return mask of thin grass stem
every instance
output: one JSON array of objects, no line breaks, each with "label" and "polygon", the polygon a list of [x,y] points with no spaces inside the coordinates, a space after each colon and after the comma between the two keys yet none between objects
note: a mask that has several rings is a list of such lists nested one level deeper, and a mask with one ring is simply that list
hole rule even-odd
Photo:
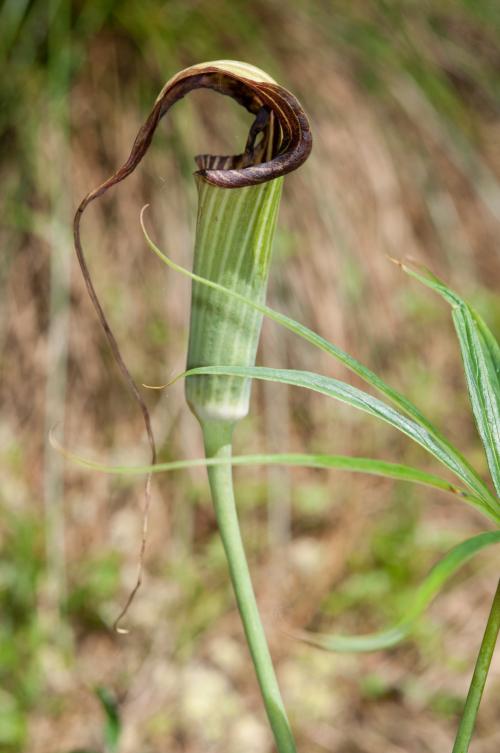
[{"label": "thin grass stem", "polygon": [[477,715],[500,628],[500,580],[499,580],[476,663],[464,709],[452,753],[467,753],[475,726]]}]

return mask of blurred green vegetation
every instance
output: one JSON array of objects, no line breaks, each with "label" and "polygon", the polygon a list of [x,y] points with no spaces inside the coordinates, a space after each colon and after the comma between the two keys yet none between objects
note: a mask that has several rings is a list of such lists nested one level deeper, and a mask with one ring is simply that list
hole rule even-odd
[{"label": "blurred green vegetation", "polygon": [[[477,306],[494,330],[500,326],[498,235],[500,215],[500,5],[490,0],[378,0],[291,2],[231,0],[5,0],[0,8],[0,98],[2,253],[0,264],[1,425],[0,572],[0,749],[6,753],[62,753],[79,748],[113,751],[118,744],[118,706],[128,706],[122,722],[136,729],[126,749],[187,751],[209,749],[201,732],[171,696],[189,662],[219,667],[253,708],[254,694],[233,644],[240,636],[228,616],[233,604],[223,554],[207,499],[204,475],[195,473],[157,482],[159,500],[150,543],[146,582],[130,617],[133,632],[122,641],[109,630],[135,574],[140,522],[136,506],[141,487],[64,472],[51,462],[45,435],[54,423],[67,421],[71,443],[87,442],[96,455],[137,445],[140,428],[126,393],[115,374],[80,285],[63,266],[71,254],[71,214],[81,196],[117,166],[165,80],[183,66],[209,59],[237,58],[258,64],[299,94],[311,115],[317,146],[304,176],[291,179],[277,246],[279,265],[270,291],[278,307],[337,338],[459,437],[469,458],[484,470],[484,459],[469,414],[458,352],[444,306],[387,268],[385,253],[420,252]],[[415,586],[444,550],[479,525],[476,517],[449,500],[431,499],[406,487],[297,470],[280,483],[279,503],[291,499],[290,544],[279,579],[290,622],[308,628],[335,625],[357,632],[382,626],[402,612]],[[156,192],[168,244],[176,253],[190,242],[183,225],[193,220],[192,152],[199,141],[215,139],[219,148],[230,148],[216,115],[200,99],[174,115],[132,197],[126,193],[122,207],[112,198],[88,230],[95,278],[138,374],[147,382],[164,381],[165,371],[184,358],[186,312],[170,286],[171,308],[158,284],[158,267],[146,257],[137,231],[135,259],[128,240],[146,196]],[[348,752],[367,750],[349,737],[360,720],[400,744],[394,725],[383,712],[394,697],[405,703],[410,753],[419,749],[418,730],[427,730],[427,750],[439,751],[442,737],[432,742],[435,719],[453,729],[462,695],[454,686],[471,665],[462,657],[475,649],[473,629],[454,649],[438,633],[435,613],[423,621],[411,644],[381,663],[332,664],[325,705],[338,701],[338,723]],[[302,447],[377,455],[417,463],[419,450],[340,408],[328,408],[305,395],[284,397],[287,415],[278,451]],[[270,570],[268,544],[269,476],[238,470],[238,493],[250,555],[264,599]],[[158,425],[171,427],[159,437],[165,459],[202,452],[194,428],[162,397],[150,397]],[[256,414],[239,435],[240,450],[272,444],[262,416],[272,402],[259,387]],[[314,360],[301,346],[267,333],[267,352],[299,368]],[[485,556],[456,579],[467,599],[486,591],[480,574],[489,568]],[[51,372],[68,377],[54,387],[68,416],[48,408],[47,385]],[[298,726],[304,752],[324,750],[309,729]],[[482,753],[498,750],[487,723],[495,713],[486,707]],[[217,632],[228,637],[219,666],[210,651]],[[297,658],[278,636],[275,649],[284,666]],[[440,666],[449,679],[437,688],[432,666]],[[67,352],[47,348],[53,331],[56,343],[69,342]],[[227,107],[222,114],[237,125],[247,121]],[[421,692],[408,679],[416,670],[424,674]],[[153,687],[150,712],[137,702]],[[447,619],[460,612],[449,597]],[[394,249],[383,233],[397,229]],[[379,717],[370,716],[370,704],[381,703]],[[232,741],[224,749],[245,750],[245,744]],[[59,324],[71,306],[73,323]],[[354,127],[365,124],[366,145]],[[57,482],[50,492],[44,480],[49,474]],[[139,673],[152,655],[149,675]]]}]

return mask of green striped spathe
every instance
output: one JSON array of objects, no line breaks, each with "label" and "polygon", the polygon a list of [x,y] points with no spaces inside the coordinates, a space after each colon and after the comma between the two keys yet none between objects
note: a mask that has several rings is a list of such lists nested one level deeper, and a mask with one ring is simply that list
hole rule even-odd
[{"label": "green striped spathe", "polygon": [[[279,178],[258,185],[239,188],[224,188],[212,185],[197,175],[197,183],[199,200],[194,258],[194,272],[260,303],[264,303],[283,179]],[[249,366],[254,365],[263,316],[260,312],[224,294],[194,282],[192,289],[191,318],[187,367],[192,368],[202,366],[226,365]],[[234,422],[248,414],[251,380],[243,380],[230,376],[202,376],[190,376],[186,381],[186,398],[192,410],[200,421],[220,420]]]}]

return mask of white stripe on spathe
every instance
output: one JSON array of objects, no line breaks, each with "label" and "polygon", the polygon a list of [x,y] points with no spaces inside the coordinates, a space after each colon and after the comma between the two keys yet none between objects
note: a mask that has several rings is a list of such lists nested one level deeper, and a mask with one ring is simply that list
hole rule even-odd
[{"label": "white stripe on spathe", "polygon": [[[256,227],[256,239],[253,245],[253,256],[252,273],[259,264],[259,260],[262,253],[265,238],[272,241],[269,237],[269,224],[270,216],[275,209],[274,204],[275,183],[279,183],[276,188],[280,188],[281,180],[265,183],[260,201],[256,204],[256,208],[252,214],[252,218],[248,225],[235,276],[238,280],[241,267],[247,256],[247,245],[249,234],[254,232],[253,219],[259,210],[259,217]],[[249,338],[245,348],[246,358],[242,359],[245,364],[254,362],[253,356],[258,344],[255,338]],[[249,325],[252,321],[256,322],[263,317],[257,312],[246,307],[245,317],[242,321],[242,326],[245,326],[245,318]],[[234,299],[228,302],[228,315],[225,322],[229,322],[233,311],[242,305]],[[232,364],[236,347],[238,343],[235,337],[233,341],[233,347],[228,349],[227,363]],[[249,287],[255,287],[255,280],[249,280]],[[259,289],[259,299],[261,299],[265,291]],[[262,204],[264,213],[260,213]],[[263,281],[267,285],[267,278]],[[269,248],[266,253],[271,253]]]},{"label": "white stripe on spathe", "polygon": [[[239,254],[233,274],[234,282],[239,288],[240,271],[244,261],[253,249],[248,248],[250,239],[254,232],[254,219],[260,215],[264,204],[264,211],[267,211],[266,196],[268,189],[268,184],[264,184],[263,190],[256,190],[259,198],[255,201],[251,215],[246,225],[245,235],[240,240],[238,237],[238,248],[233,249],[234,255]],[[221,333],[218,352],[214,356],[215,360],[220,363],[224,362],[231,364],[235,362],[234,358],[237,347],[241,345],[241,338],[235,337],[230,337],[231,332],[227,332],[229,336],[226,343],[226,333],[231,325],[233,312],[241,307],[241,303],[233,299],[227,299],[225,306],[225,318]],[[249,325],[255,317],[256,312],[243,307],[244,313],[238,325],[242,331],[249,330]],[[228,377],[228,391],[231,392],[231,387],[235,382],[236,377]],[[252,287],[252,280],[249,280],[249,287]],[[253,189],[240,189],[246,191]],[[244,195],[247,200],[249,195]],[[244,389],[244,383],[241,388]]]}]

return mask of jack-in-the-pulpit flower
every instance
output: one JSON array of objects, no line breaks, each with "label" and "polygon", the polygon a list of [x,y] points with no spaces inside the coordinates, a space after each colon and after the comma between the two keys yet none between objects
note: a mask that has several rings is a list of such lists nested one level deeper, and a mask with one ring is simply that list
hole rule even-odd
[{"label": "jack-in-the-pulpit flower", "polygon": [[[198,276],[219,284],[259,304],[264,302],[270,266],[271,253],[284,175],[298,168],[308,157],[312,144],[308,120],[298,100],[260,69],[245,63],[223,60],[192,66],[170,79],[159,95],[149,116],[137,135],[128,159],[117,172],[84,198],[76,212],[74,224],[75,247],[88,290],[118,363],[141,407],[151,445],[154,464],[156,454],[148,411],[139,390],[127,369],[92,284],[81,245],[80,232],[81,216],[90,202],[127,177],[137,166],[147,151],[159,122],[173,104],[194,89],[207,88],[231,97],[255,116],[244,150],[237,156],[198,156],[196,178],[199,200],[193,270]],[[239,609],[269,720],[280,753],[294,753],[296,748],[281,697],[255,599],[239,528],[233,492],[231,465],[227,463],[207,468],[213,501]],[[238,299],[194,281],[192,288],[190,331],[187,363],[189,367],[220,366],[254,366],[263,314]],[[250,381],[231,376],[197,375],[186,378],[186,399],[202,427],[207,457],[230,460],[233,426],[249,412]],[[149,477],[145,503],[149,504]]]},{"label": "jack-in-the-pulpit flower", "polygon": [[[193,273],[164,255],[148,235],[141,212],[141,223],[148,245],[167,266],[193,279],[186,387],[186,398],[202,429],[212,498],[240,614],[265,706],[279,753],[296,753],[296,747],[280,693],[252,585],[239,526],[233,488],[232,463],[268,461],[356,471],[421,484],[447,491],[477,508],[498,526],[500,517],[499,346],[491,331],[474,309],[432,274],[403,266],[405,270],[441,295],[449,303],[460,344],[471,403],[496,494],[452,442],[407,398],[358,361],[315,332],[264,304],[273,240],[284,175],[302,164],[312,149],[308,121],[297,99],[257,68],[233,61],[219,61],[187,68],[166,84],[138,135],[128,160],[113,176],[85,198],[75,216],[75,245],[88,288],[116,357],[142,409],[152,448],[153,464],[135,470],[147,472],[199,465],[199,460],[155,464],[154,440],[145,404],[124,363],[93,288],[80,244],[80,217],[88,204],[133,171],[147,150],[160,119],[177,99],[202,86],[232,97],[255,116],[243,152],[235,156],[198,156],[196,178],[199,200]],[[403,432],[449,470],[460,485],[414,467],[369,458],[320,455],[277,455],[232,457],[232,437],[235,424],[248,413],[251,377],[307,388],[345,403]],[[367,635],[335,636],[299,632],[295,635],[327,650],[369,651],[398,644],[452,573],[483,548],[500,542],[500,530],[489,530],[459,543],[436,564],[422,584],[403,618],[391,629]],[[383,400],[342,381],[310,372],[254,366],[263,313],[349,368],[383,396]],[[467,753],[500,628],[500,582],[494,596],[452,753]],[[103,465],[83,460],[85,465],[104,470]],[[145,493],[149,502],[150,476]],[[107,470],[123,472],[123,466]]]}]

